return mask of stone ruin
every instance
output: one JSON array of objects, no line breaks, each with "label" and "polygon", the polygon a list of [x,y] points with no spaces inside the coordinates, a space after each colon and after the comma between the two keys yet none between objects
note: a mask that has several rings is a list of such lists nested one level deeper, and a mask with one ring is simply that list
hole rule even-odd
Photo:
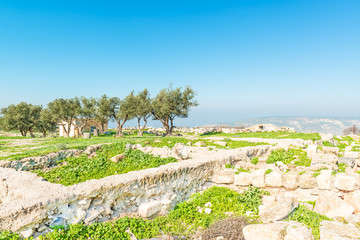
[{"label": "stone ruin", "polygon": [[[108,221],[126,215],[139,216],[147,218],[165,214],[177,204],[188,199],[191,194],[205,190],[212,185],[225,186],[237,191],[242,191],[251,185],[267,190],[271,195],[263,197],[263,202],[258,211],[263,224],[247,225],[243,231],[246,240],[261,239],[312,239],[311,230],[302,224],[295,222],[285,222],[281,221],[301,204],[314,211],[332,218],[337,221],[323,221],[320,228],[321,239],[360,239],[360,230],[354,226],[360,222],[360,176],[357,172],[360,167],[359,152],[354,152],[349,148],[345,150],[344,157],[339,156],[339,148],[321,147],[309,140],[291,139],[245,139],[249,141],[267,142],[272,145],[267,145],[234,149],[218,149],[210,151],[207,147],[186,146],[178,143],[174,148],[162,148],[144,147],[140,145],[130,146],[145,152],[165,157],[173,156],[181,161],[153,168],[91,180],[67,187],[45,181],[34,173],[27,171],[16,171],[48,167],[57,159],[83,153],[70,151],[34,158],[29,158],[10,164],[2,164],[0,168],[0,231],[9,230],[21,233],[23,237],[38,236],[50,232],[53,226],[84,222],[86,224]],[[267,164],[266,160],[272,150],[283,148],[287,149],[294,146],[304,148],[312,161],[309,167],[286,165],[281,163]],[[333,174],[338,168],[338,163],[347,163],[345,172]],[[88,155],[100,146],[96,145],[85,150]],[[255,165],[250,162],[253,157],[259,157],[259,163]],[[306,201],[317,201],[314,207]],[[238,169],[248,169],[239,173]],[[211,138],[215,141],[222,141],[217,138]],[[230,165],[234,168],[225,168]]]}]

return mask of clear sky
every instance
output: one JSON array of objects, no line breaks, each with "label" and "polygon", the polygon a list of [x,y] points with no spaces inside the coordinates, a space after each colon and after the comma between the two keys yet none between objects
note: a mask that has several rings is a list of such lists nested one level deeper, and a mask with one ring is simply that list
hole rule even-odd
[{"label": "clear sky", "polygon": [[192,111],[189,119],[179,121],[178,124],[191,125],[234,121],[245,118],[265,116],[335,116],[339,117],[360,116],[360,0],[245,0],[229,1],[225,0],[137,1],[50,0],[45,1],[29,0],[0,0],[0,108],[21,101],[45,105],[54,98],[79,96],[98,97],[105,93],[110,96],[124,97],[132,90],[139,91],[147,87],[153,95],[171,83],[176,87],[190,84],[197,92],[197,99],[200,105]]}]

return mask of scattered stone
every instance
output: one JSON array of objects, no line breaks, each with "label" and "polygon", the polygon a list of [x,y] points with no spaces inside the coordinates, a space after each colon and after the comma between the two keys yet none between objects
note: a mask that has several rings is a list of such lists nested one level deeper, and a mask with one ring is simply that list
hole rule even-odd
[{"label": "scattered stone", "polygon": [[323,221],[321,222],[320,231],[320,240],[352,240],[359,239],[360,237],[360,233],[359,229],[352,224],[350,223],[346,224],[334,221]]},{"label": "scattered stone", "polygon": [[299,174],[295,172],[290,172],[283,174],[283,184],[285,188],[289,190],[293,190],[297,188],[299,183]]},{"label": "scattered stone", "polygon": [[310,145],[308,145],[307,151],[307,155],[309,158],[313,158],[313,157],[317,152],[318,145],[312,144]]},{"label": "scattered stone", "polygon": [[224,147],[228,146],[227,145],[227,142],[221,141],[216,141],[213,143]]},{"label": "scattered stone", "polygon": [[133,148],[133,144],[127,143],[125,146],[125,151],[127,151]]},{"label": "scattered stone", "polygon": [[285,218],[298,207],[299,203],[297,202],[295,198],[289,197],[282,197],[276,201],[269,204],[259,206],[259,215],[262,221],[262,222],[267,223],[276,221],[281,220]]},{"label": "scattered stone", "polygon": [[110,161],[117,163],[117,162],[121,161],[126,158],[126,157],[125,153],[123,153],[118,155],[117,155],[111,158],[110,157]]},{"label": "scattered stone", "polygon": [[358,191],[351,193],[346,193],[344,196],[344,200],[348,203],[354,207],[355,211],[355,213],[360,213],[360,192]]},{"label": "scattered stone", "polygon": [[219,184],[229,184],[234,183],[234,171],[231,169],[225,169],[221,171],[220,171],[216,174],[213,177],[212,181]]},{"label": "scattered stone", "polygon": [[332,182],[333,178],[332,171],[330,170],[321,170],[320,175],[316,177],[316,182],[319,189],[324,190],[331,190],[332,188]]},{"label": "scattered stone", "polygon": [[285,234],[286,234],[286,227],[290,224],[286,222],[275,222],[277,223],[259,224],[252,224],[244,227],[243,230],[243,234],[245,238],[245,240],[278,240],[283,239]]},{"label": "scattered stone", "polygon": [[141,217],[147,218],[152,217],[159,213],[161,211],[162,207],[162,205],[160,201],[152,201],[152,202],[141,204],[139,207],[139,213]]},{"label": "scattered stone", "polygon": [[206,143],[204,141],[200,141],[198,142],[197,142],[193,145],[196,147],[206,147]]},{"label": "scattered stone", "polygon": [[354,174],[343,173],[339,173],[335,175],[334,183],[335,187],[340,190],[347,191],[353,191],[357,189],[359,189],[360,178],[359,174],[354,173]]},{"label": "scattered stone", "polygon": [[320,214],[325,215],[331,218],[339,216],[339,217],[343,217],[345,218],[352,214],[355,210],[350,204],[343,200],[338,197],[335,193],[328,191],[321,191],[319,195],[315,205],[314,211]]},{"label": "scattered stone", "polygon": [[357,160],[359,157],[359,152],[347,151],[344,152],[344,157],[356,158]]},{"label": "scattered stone", "polygon": [[354,167],[355,163],[355,158],[351,157],[340,157],[338,161],[339,164],[344,163],[348,166],[350,167]]},{"label": "scattered stone", "polygon": [[286,235],[284,238],[284,240],[313,240],[313,236],[312,231],[303,224],[293,221],[288,222],[290,223],[286,228]]},{"label": "scattered stone", "polygon": [[315,185],[316,187],[316,180],[312,173],[311,172],[307,172],[299,176],[299,186],[304,189],[310,189],[314,188]]},{"label": "scattered stone", "polygon": [[250,186],[248,185],[252,184],[252,174],[248,172],[240,172],[237,174],[235,174],[234,183],[237,186]]},{"label": "scattered stone", "polygon": [[256,187],[265,187],[265,171],[267,170],[263,169],[259,169],[255,171],[252,174],[252,185]]},{"label": "scattered stone", "polygon": [[339,155],[339,148],[337,147],[333,147],[323,146],[322,148],[324,153],[326,154],[330,154]]},{"label": "scattered stone", "polygon": [[210,214],[212,212],[211,208],[205,208],[204,211],[205,214]]},{"label": "scattered stone", "polygon": [[281,187],[283,185],[282,182],[282,173],[278,171],[274,171],[268,174],[265,174],[265,180],[266,186],[271,187]]}]

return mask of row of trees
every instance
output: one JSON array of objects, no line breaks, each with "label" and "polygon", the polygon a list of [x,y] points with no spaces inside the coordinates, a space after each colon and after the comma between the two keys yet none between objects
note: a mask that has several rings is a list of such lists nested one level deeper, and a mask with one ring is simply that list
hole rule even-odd
[{"label": "row of trees", "polygon": [[76,120],[80,122],[79,131],[81,134],[90,119],[94,119],[100,123],[101,127],[100,132],[104,132],[105,125],[110,121],[114,121],[117,123],[116,132],[116,136],[123,136],[123,126],[128,120],[137,119],[138,136],[142,136],[148,120],[151,116],[155,120],[160,120],[166,131],[166,135],[171,135],[173,132],[175,118],[188,118],[190,108],[198,105],[195,99],[195,91],[189,86],[184,89],[178,88],[166,88],[160,91],[155,98],[151,98],[147,89],[135,94],[133,91],[123,99],[116,97],[109,97],[105,95],[98,99],[84,97],[67,99],[59,98],[49,103],[47,108],[22,102],[16,105],[11,105],[1,110],[0,127],[5,130],[19,130],[24,137],[29,133],[34,138],[34,131],[41,131],[45,137],[48,131],[55,131],[57,123],[64,128],[65,136],[69,136],[71,128]]}]

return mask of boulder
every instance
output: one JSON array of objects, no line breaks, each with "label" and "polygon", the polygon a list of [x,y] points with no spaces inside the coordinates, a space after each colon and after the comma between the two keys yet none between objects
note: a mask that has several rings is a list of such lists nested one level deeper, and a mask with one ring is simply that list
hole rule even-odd
[{"label": "boulder", "polygon": [[176,143],[173,148],[173,150],[175,154],[178,158],[182,160],[186,160],[191,158],[190,152],[186,146],[181,143]]},{"label": "boulder", "polygon": [[339,155],[339,148],[337,147],[333,147],[323,146],[322,148],[324,153],[326,154],[330,154]]},{"label": "boulder", "polygon": [[306,152],[307,150],[307,155],[310,159],[311,158],[315,155],[317,151],[318,145],[313,144],[309,145],[308,146]]},{"label": "boulder", "polygon": [[318,164],[327,164],[329,165],[336,164],[338,160],[338,156],[337,156],[333,154],[327,154],[317,153],[313,155],[312,158],[311,164],[313,165]]},{"label": "boulder", "polygon": [[360,192],[358,191],[351,193],[346,193],[344,196],[344,200],[352,206],[354,207],[355,211],[355,213],[360,213]]},{"label": "boulder", "polygon": [[359,157],[359,152],[349,151],[345,151],[344,153],[344,157],[348,157],[358,159]]},{"label": "boulder", "polygon": [[319,189],[324,190],[331,190],[332,188],[332,184],[333,178],[332,171],[330,170],[321,170],[320,175],[316,177],[316,182]]},{"label": "boulder", "polygon": [[221,141],[216,141],[213,143],[224,147],[227,146],[227,142]]},{"label": "boulder", "polygon": [[248,225],[243,228],[243,233],[245,240],[278,240],[283,239],[284,233],[286,231],[286,227],[290,224],[286,222],[275,222],[277,223],[261,224],[254,224]]},{"label": "boulder", "polygon": [[355,158],[351,157],[340,157],[338,161],[339,164],[344,163],[348,166],[350,167],[354,167],[355,165]]},{"label": "boulder", "polygon": [[283,184],[285,188],[289,190],[293,190],[297,188],[299,183],[299,174],[295,172],[288,172],[283,174]]},{"label": "boulder", "polygon": [[286,234],[284,238],[284,240],[311,240],[315,239],[313,237],[312,231],[303,224],[298,222],[292,221],[288,222],[290,223],[286,228]]},{"label": "boulder", "polygon": [[355,208],[345,201],[339,198],[335,193],[328,191],[321,191],[319,195],[315,205],[314,211],[320,214],[325,215],[331,218],[338,217],[343,217],[345,218],[352,214],[355,210]]},{"label": "boulder", "polygon": [[240,172],[239,174],[235,174],[234,180],[234,184],[237,186],[247,186],[251,185],[252,181],[252,174],[248,172]]},{"label": "boulder", "polygon": [[337,173],[334,180],[334,185],[337,189],[345,191],[355,191],[353,190],[359,189],[360,178],[359,174],[353,173],[354,174],[342,173]]},{"label": "boulder", "polygon": [[282,173],[279,171],[274,171],[268,174],[265,174],[265,183],[267,187],[282,187]]},{"label": "boulder", "polygon": [[265,187],[265,171],[267,170],[263,169],[259,169],[255,171],[252,174],[252,185],[256,187]]},{"label": "boulder", "polygon": [[351,223],[345,224],[340,222],[332,221],[322,221],[320,227],[320,240],[352,240],[359,239],[360,237],[360,233],[359,229],[352,224]]},{"label": "boulder", "polygon": [[299,187],[305,189],[311,189],[316,187],[316,180],[312,173],[311,172],[307,172],[299,176]]},{"label": "boulder", "polygon": [[285,218],[298,207],[299,204],[294,197],[283,197],[273,202],[269,202],[268,204],[259,206],[259,215],[261,219],[264,223],[267,223],[276,221],[281,220]]},{"label": "boulder", "polygon": [[118,155],[117,155],[111,158],[110,157],[110,161],[117,163],[117,162],[121,161],[126,158],[126,157],[125,153],[123,153]]},{"label": "boulder", "polygon": [[197,142],[193,145],[196,147],[206,147],[206,143],[204,141],[200,141],[198,142]]},{"label": "boulder", "polygon": [[223,184],[229,184],[234,183],[234,170],[230,169],[225,169],[223,170],[218,172],[213,176],[212,180],[214,183]]},{"label": "boulder", "polygon": [[140,216],[144,218],[148,218],[154,216],[160,212],[162,208],[162,203],[159,201],[152,201],[152,202],[141,204],[139,207],[139,212]]}]

